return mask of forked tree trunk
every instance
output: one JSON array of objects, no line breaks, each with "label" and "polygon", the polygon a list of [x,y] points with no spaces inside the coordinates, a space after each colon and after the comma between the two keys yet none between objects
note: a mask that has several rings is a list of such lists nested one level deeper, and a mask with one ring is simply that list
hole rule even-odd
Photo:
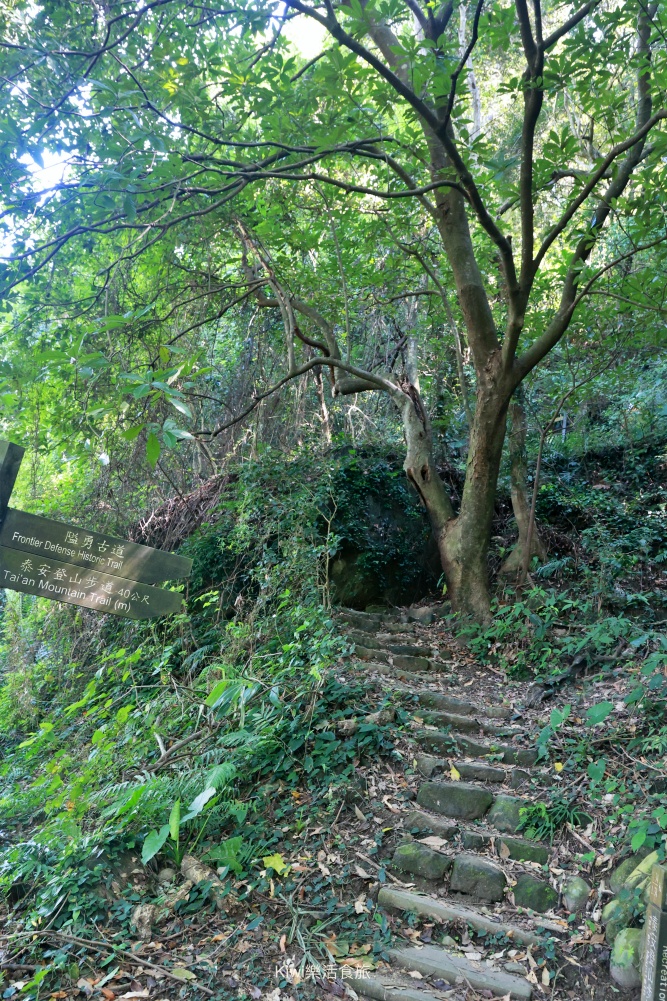
[{"label": "forked tree trunk", "polygon": [[530,550],[528,562],[535,556],[542,562],[546,560],[546,549],[535,524],[530,531],[530,506],[526,491],[528,470],[527,465],[526,438],[526,418],[523,403],[515,394],[509,408],[511,427],[509,437],[510,476],[512,507],[518,530],[517,542],[501,567],[501,575],[516,576],[521,570],[524,564],[529,534],[530,536]]},{"label": "forked tree trunk", "polygon": [[465,482],[459,513],[455,513],[445,487],[435,467],[430,426],[419,397],[412,387],[403,393],[401,403],[396,399],[402,413],[407,450],[404,466],[407,476],[418,492],[427,511],[437,543],[447,586],[447,592],[454,610],[486,623],[490,616],[490,599],[487,558],[494,512],[495,498],[505,432],[508,393],[505,386],[492,378],[478,385],[477,402],[471,433]]}]

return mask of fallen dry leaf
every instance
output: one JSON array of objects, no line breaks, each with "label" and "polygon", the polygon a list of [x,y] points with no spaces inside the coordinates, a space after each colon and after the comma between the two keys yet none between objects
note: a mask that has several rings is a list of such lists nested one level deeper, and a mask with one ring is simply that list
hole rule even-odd
[{"label": "fallen dry leaf", "polygon": [[423,975],[418,971],[416,970],[411,970],[413,971],[408,971],[408,976],[409,976],[415,979],[419,980],[423,979]]},{"label": "fallen dry leaf", "polygon": [[548,969],[544,968],[542,972],[542,976],[541,978],[543,986],[549,986],[550,981],[551,977]]},{"label": "fallen dry leaf", "polygon": [[280,952],[284,954],[286,950],[286,934],[282,934],[279,941],[279,946]]},{"label": "fallen dry leaf", "polygon": [[501,842],[499,849],[499,856],[503,859],[508,859],[510,856],[510,850],[505,842]]},{"label": "fallen dry leaf", "polygon": [[354,812],[357,819],[364,822],[366,821],[366,817],[356,804],[354,806]]}]

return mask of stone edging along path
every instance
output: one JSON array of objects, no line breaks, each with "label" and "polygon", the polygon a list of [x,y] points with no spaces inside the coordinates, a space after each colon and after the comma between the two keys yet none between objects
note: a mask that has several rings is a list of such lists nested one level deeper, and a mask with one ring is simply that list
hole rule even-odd
[{"label": "stone edging along path", "polygon": [[[471,988],[471,997],[517,998],[552,997],[547,970],[537,966],[530,951],[546,947],[551,956],[593,903],[593,888],[583,878],[560,864],[559,847],[526,838],[521,832],[521,808],[538,801],[551,782],[548,771],[541,767],[529,732],[512,723],[513,707],[477,691],[467,699],[452,678],[451,666],[424,637],[434,611],[419,610],[370,613],[342,609],[337,616],[341,630],[355,646],[351,667],[368,675],[413,711],[413,728],[408,734],[414,754],[413,763],[422,778],[414,804],[407,804],[402,819],[402,835],[393,852],[392,873],[402,881],[411,880],[409,889],[385,886],[379,890],[377,906],[390,914],[416,915],[443,928],[467,928],[480,935],[496,936],[501,943],[493,957],[484,959],[469,942],[463,946],[447,935],[444,945],[398,945],[389,950],[391,967],[353,980],[355,993],[382,1001],[460,1001]],[[625,987],[637,987],[637,959],[616,972],[615,981]],[[558,995],[564,997],[607,997],[574,992]],[[622,920],[618,928],[610,928],[609,943],[621,930]]]}]

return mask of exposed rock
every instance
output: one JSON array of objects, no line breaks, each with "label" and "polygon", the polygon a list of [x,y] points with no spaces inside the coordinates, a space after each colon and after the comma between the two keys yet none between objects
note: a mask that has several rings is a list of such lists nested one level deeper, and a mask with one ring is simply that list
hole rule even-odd
[{"label": "exposed rock", "polygon": [[563,902],[566,909],[572,913],[577,913],[584,910],[591,890],[590,885],[582,878],[577,875],[566,880],[562,888]]},{"label": "exposed rock", "polygon": [[520,809],[529,805],[526,800],[501,794],[497,796],[487,816],[487,822],[501,832],[514,833],[519,829],[521,821]]},{"label": "exposed rock", "polygon": [[501,838],[496,838],[496,850],[502,857],[503,853],[503,845],[507,850],[509,858],[520,861],[527,861],[534,862],[541,865],[547,865],[549,858],[549,850],[543,845],[520,838],[514,837],[506,836]]},{"label": "exposed rock", "polygon": [[556,906],[558,899],[558,894],[549,883],[525,872],[519,877],[513,891],[516,905],[528,908],[540,913],[550,910]]},{"label": "exposed rock", "polygon": [[[394,666],[402,670],[418,672],[426,672],[430,670],[433,662],[426,658],[406,655],[402,654],[393,654],[392,657]],[[366,659],[373,659],[372,656]],[[373,652],[377,654],[378,650]],[[384,659],[384,653],[381,658]]]},{"label": "exposed rock", "polygon": [[450,886],[452,891],[475,895],[478,898],[492,902],[503,900],[506,882],[505,875],[500,867],[486,860],[473,855],[460,855],[454,861]]},{"label": "exposed rock", "polygon": [[455,818],[471,820],[480,818],[488,811],[494,800],[492,793],[485,789],[477,786],[459,782],[442,783],[432,782],[426,782],[420,787],[417,799],[419,805],[439,813]]},{"label": "exposed rock", "polygon": [[416,756],[416,766],[418,771],[426,778],[430,778],[435,774],[444,770],[447,766],[447,762],[443,759],[430,755],[421,753]]},{"label": "exposed rock", "polygon": [[613,980],[624,989],[635,989],[641,985],[641,957],[643,932],[639,929],[633,928],[625,928],[619,932],[614,942],[610,960],[610,973]]},{"label": "exposed rock", "polygon": [[185,854],[181,863],[181,873],[186,880],[195,885],[205,881],[210,883],[210,896],[214,900],[217,910],[226,911],[230,900],[225,901],[224,886],[212,868],[202,863],[193,856]]},{"label": "exposed rock", "polygon": [[157,913],[157,907],[152,904],[139,904],[133,911],[131,917],[131,924],[135,926],[139,938],[143,941],[147,942],[151,940],[152,934],[152,925],[156,923]]},{"label": "exposed rock", "polygon": [[458,826],[449,822],[449,821],[430,816],[420,811],[414,810],[407,815],[404,820],[404,830],[409,831],[417,830],[423,832],[430,832],[444,839],[449,840],[453,839],[458,832]]},{"label": "exposed rock", "polygon": [[513,789],[518,789],[530,783],[531,777],[530,772],[520,768],[515,768],[512,772],[510,780],[510,784]]},{"label": "exposed rock", "polygon": [[469,762],[456,762],[456,767],[459,773],[464,780],[474,780],[486,782],[494,782],[501,783],[505,781],[506,773],[504,769],[495,767],[481,763]]},{"label": "exposed rock", "polygon": [[426,607],[412,608],[408,609],[408,620],[418,622],[424,625],[430,625],[435,619],[437,610],[432,606],[424,606]]},{"label": "exposed rock", "polygon": [[469,851],[480,850],[490,843],[490,837],[473,831],[464,831],[462,837],[462,843],[464,848]]},{"label": "exposed rock", "polygon": [[398,846],[393,857],[393,865],[403,871],[432,880],[441,879],[452,865],[452,859],[423,844],[413,841]]},{"label": "exposed rock", "polygon": [[609,887],[614,894],[618,894],[629,876],[650,852],[648,849],[632,855],[622,861],[612,872],[609,881]]},{"label": "exposed rock", "polygon": [[605,926],[606,939],[609,944],[613,943],[620,932],[631,924],[634,914],[634,908],[632,900],[629,895],[627,900],[618,898],[611,899],[603,909],[601,917],[602,922]]},{"label": "exposed rock", "polygon": [[525,976],[527,973],[527,967],[522,964],[518,962],[511,961],[504,964],[504,968],[507,972],[521,975]]}]

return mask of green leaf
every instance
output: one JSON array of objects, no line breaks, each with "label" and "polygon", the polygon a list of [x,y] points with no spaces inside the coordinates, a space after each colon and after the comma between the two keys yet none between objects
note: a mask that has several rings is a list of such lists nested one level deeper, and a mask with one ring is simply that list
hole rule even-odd
[{"label": "green leaf", "polygon": [[180,802],[179,798],[174,804],[171,811],[168,827],[170,835],[173,841],[177,842],[179,839],[179,832],[181,819]]},{"label": "green leaf", "polygon": [[631,840],[631,846],[633,851],[638,851],[645,843],[647,836],[647,826],[645,825],[635,833]]},{"label": "green leaf", "polygon": [[592,706],[588,709],[586,714],[588,723],[592,725],[596,725],[604,721],[614,710],[614,706],[612,702],[605,701]]},{"label": "green leaf", "polygon": [[121,437],[125,440],[129,442],[134,441],[142,431],[145,425],[141,423],[141,425],[129,428],[121,432]]},{"label": "green leaf", "polygon": [[229,679],[223,679],[217,683],[205,701],[205,705],[213,709],[223,693],[230,683]]},{"label": "green leaf", "polygon": [[603,758],[598,761],[589,763],[587,769],[588,776],[595,782],[599,782],[603,779],[606,769],[606,759]]},{"label": "green leaf", "polygon": [[165,825],[158,831],[154,830],[147,835],[144,841],[142,849],[142,862],[146,864],[159,852],[165,843],[169,834],[169,825]]},{"label": "green leaf", "polygon": [[147,437],[146,446],[146,453],[148,461],[152,468],[154,469],[159,458],[161,449],[160,443],[156,435],[152,432],[150,432]]},{"label": "green leaf", "polygon": [[265,868],[271,868],[279,876],[288,872],[291,867],[288,863],[286,863],[281,854],[277,853],[262,858]]}]

